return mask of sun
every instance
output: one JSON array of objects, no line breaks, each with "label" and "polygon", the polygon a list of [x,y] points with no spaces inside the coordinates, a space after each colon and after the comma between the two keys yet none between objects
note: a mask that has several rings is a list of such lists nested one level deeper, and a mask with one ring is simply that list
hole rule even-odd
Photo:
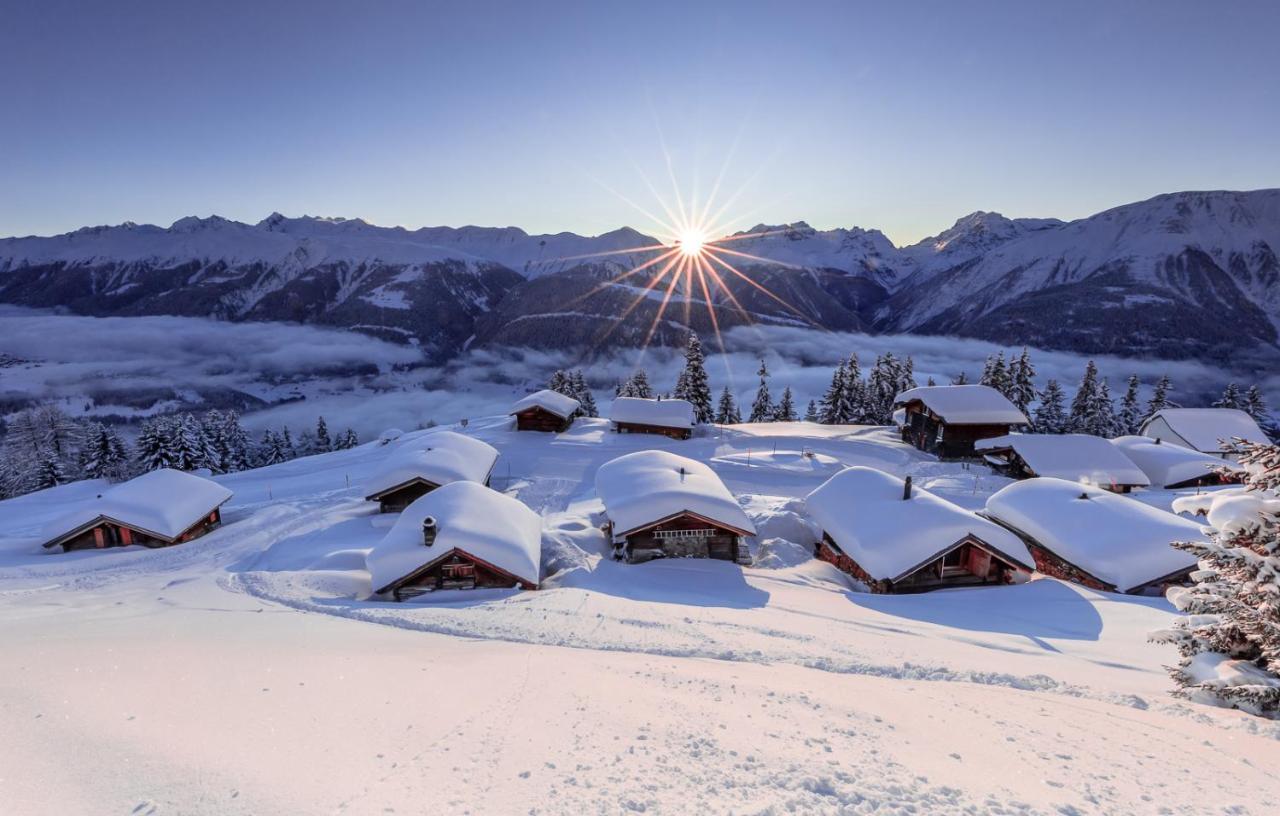
[{"label": "sun", "polygon": [[686,257],[695,258],[700,256],[708,239],[706,233],[697,229],[689,229],[682,232],[677,242],[681,254]]}]

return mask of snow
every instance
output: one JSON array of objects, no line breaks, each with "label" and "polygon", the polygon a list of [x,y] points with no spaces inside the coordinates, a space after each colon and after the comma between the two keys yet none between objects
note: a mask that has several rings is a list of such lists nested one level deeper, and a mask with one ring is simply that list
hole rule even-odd
[{"label": "snow", "polygon": [[968,536],[975,537],[1029,569],[1035,568],[1032,557],[1018,537],[994,523],[914,485],[910,499],[904,501],[904,479],[882,471],[865,467],[851,467],[831,477],[805,499],[809,515],[852,558],[876,580],[898,580],[916,568],[944,554]]},{"label": "snow", "polygon": [[691,429],[694,424],[694,408],[688,401],[677,399],[646,399],[631,397],[618,397],[613,400],[608,417],[613,423],[628,423],[645,424],[678,429]]},{"label": "snow", "polygon": [[[905,447],[885,428],[784,423],[716,427],[687,441],[607,432],[606,420],[585,420],[563,435],[517,433],[505,413],[509,398],[487,417],[473,415],[465,431],[502,452],[497,485],[544,517],[542,585],[537,592],[444,592],[425,604],[375,601],[364,559],[396,522],[363,499],[362,486],[395,447],[373,444],[213,478],[234,492],[219,530],[177,547],[47,555],[34,538],[45,522],[101,491],[101,483],[75,483],[0,503],[1,784],[5,813],[174,813],[227,816],[255,813],[402,813],[427,800],[446,813],[831,813],[927,814],[1251,813],[1280,811],[1280,782],[1273,769],[1280,725],[1170,697],[1172,650],[1146,640],[1176,617],[1167,600],[1104,593],[1046,578],[1015,586],[884,597],[860,592],[832,566],[797,556],[815,540],[798,505],[831,474],[792,469],[781,454],[809,450],[847,465],[875,466],[971,509],[1010,481]],[[650,449],[678,451],[718,472],[755,526],[759,567],[686,559],[631,565],[610,561],[594,473],[618,455]],[[753,451],[752,466],[717,460]],[[1141,493],[1168,506],[1172,491]],[[774,450],[778,468],[755,457]],[[405,444],[435,434],[409,431]]]},{"label": "snow", "polygon": [[602,501],[609,519],[613,522],[615,539],[681,513],[690,512],[748,535],[754,535],[756,529],[716,473],[704,463],[665,451],[649,450],[627,454],[602,465],[595,474],[596,492]]},{"label": "snow", "polygon": [[1082,434],[1011,434],[975,442],[975,449],[981,452],[1011,449],[1023,460],[1036,476],[1057,478],[1098,485],[1111,485],[1148,486],[1150,481],[1144,471],[1107,440],[1097,436]]},{"label": "snow", "polygon": [[1010,484],[987,499],[985,514],[1030,538],[1058,556],[1125,592],[1195,565],[1195,557],[1169,545],[1176,540],[1207,540],[1203,526],[1127,497],[1090,486],[1053,478],[1041,478]]},{"label": "snow", "polygon": [[[367,556],[366,563],[375,593],[422,567],[459,550],[484,561],[536,586],[538,582],[541,557],[541,518],[520,501],[473,482],[453,482],[437,489],[414,501],[401,513],[392,528]],[[437,535],[432,547],[424,546],[422,522],[428,517],[436,519]]]},{"label": "snow", "polygon": [[108,489],[93,498],[74,503],[74,510],[48,523],[41,532],[41,537],[50,543],[99,520],[109,520],[135,529],[166,541],[171,541],[233,497],[231,491],[211,480],[176,470],[165,468],[147,473]]},{"label": "snow", "polygon": [[1158,487],[1168,487],[1197,479],[1221,468],[1238,471],[1243,469],[1221,458],[1171,443],[1158,443],[1149,437],[1139,436],[1122,436],[1111,440],[1111,444],[1117,448],[1145,473],[1150,483]]},{"label": "snow", "polygon": [[1155,413],[1144,422],[1140,434],[1157,439],[1163,434],[1158,430],[1163,420],[1175,435],[1162,441],[1184,445],[1201,452],[1216,453],[1220,451],[1224,442],[1229,443],[1236,438],[1263,443],[1268,441],[1266,435],[1246,412],[1237,409],[1215,408],[1168,408]]},{"label": "snow", "polygon": [[982,385],[947,385],[943,386],[926,386],[908,390],[897,395],[895,404],[901,405],[914,400],[919,400],[932,411],[950,424],[998,424],[1021,425],[1029,424],[1027,418],[1003,395],[993,388]]},{"label": "snow", "polygon": [[1171,503],[1174,512],[1204,516],[1210,526],[1228,536],[1247,531],[1260,525],[1265,517],[1273,518],[1280,515],[1280,497],[1265,492],[1239,487],[1235,487],[1195,495],[1178,497]]},{"label": "snow", "polygon": [[566,419],[572,416],[580,406],[579,401],[570,397],[548,389],[543,389],[520,399],[512,407],[510,413],[514,414],[533,407],[539,407],[549,412]]},{"label": "snow", "polygon": [[443,485],[457,481],[469,481],[483,483],[487,480],[498,458],[497,450],[480,440],[447,430],[438,430],[422,435],[404,438],[392,449],[382,466],[365,484],[365,496],[373,496],[416,479],[421,479],[436,485]]}]

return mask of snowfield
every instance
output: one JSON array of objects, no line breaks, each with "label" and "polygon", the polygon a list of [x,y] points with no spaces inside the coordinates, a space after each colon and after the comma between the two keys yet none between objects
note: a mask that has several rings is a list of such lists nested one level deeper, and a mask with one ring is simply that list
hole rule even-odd
[{"label": "snowfield", "polygon": [[[565,434],[515,433],[508,417],[490,417],[453,430],[476,436],[501,452],[491,483],[543,516],[542,589],[440,592],[401,604],[373,600],[364,556],[395,523],[360,492],[395,447],[375,444],[215,478],[236,495],[223,508],[225,526],[207,536],[172,548],[45,553],[38,545],[42,526],[103,490],[88,481],[0,502],[0,807],[4,813],[521,813],[879,813],[1274,813],[1280,811],[1280,723],[1174,699],[1163,665],[1176,661],[1174,650],[1146,642],[1175,615],[1166,600],[1107,594],[1042,577],[1019,586],[888,596],[863,594],[843,573],[810,558],[816,533],[800,499],[844,466],[861,465],[887,471],[971,510],[1010,481],[982,467],[943,463],[900,443],[886,429],[783,423],[699,429],[690,441],[610,433],[605,420],[580,420]],[[708,463],[756,526],[753,567],[691,559],[628,565],[610,561],[593,479],[600,464],[651,447]],[[1156,508],[1197,492],[1152,490],[1133,495]],[[405,434],[398,444],[422,442],[432,429]]]}]

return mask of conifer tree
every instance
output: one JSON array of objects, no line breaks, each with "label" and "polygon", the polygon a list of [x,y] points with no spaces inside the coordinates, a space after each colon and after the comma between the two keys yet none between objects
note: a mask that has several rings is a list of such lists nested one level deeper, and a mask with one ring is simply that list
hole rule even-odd
[{"label": "conifer tree", "polygon": [[1091,412],[1094,419],[1091,433],[1106,438],[1113,438],[1121,434],[1119,420],[1115,412],[1115,407],[1107,380],[1103,378],[1096,392],[1095,403]]},{"label": "conifer tree", "polygon": [[289,428],[283,425],[282,432],[277,436],[277,440],[281,453],[285,460],[290,460],[298,456],[297,450]]},{"label": "conifer tree", "polygon": [[817,423],[819,420],[818,406],[814,400],[810,400],[808,404],[804,418],[804,421]]},{"label": "conifer tree", "polygon": [[1086,365],[1085,373],[1072,401],[1068,429],[1072,433],[1095,434],[1098,427],[1099,418],[1096,414],[1099,404],[1099,388],[1097,368],[1093,360],[1089,360]]},{"label": "conifer tree", "polygon": [[60,458],[52,447],[48,447],[41,451],[32,469],[28,473],[23,492],[31,492],[57,486],[70,481]]},{"label": "conifer tree", "polygon": [[647,374],[644,369],[637,369],[632,376],[623,386],[620,396],[652,399],[654,396],[653,390],[649,382]]},{"label": "conifer tree", "polygon": [[891,422],[893,404],[899,391],[899,387],[903,380],[902,366],[891,351],[878,357],[866,384],[865,409],[857,421],[879,425],[885,425]]},{"label": "conifer tree", "polygon": [[1147,404],[1145,412],[1144,421],[1156,413],[1171,406],[1168,396],[1171,389],[1170,380],[1167,374],[1159,379]]},{"label": "conifer tree", "polygon": [[779,402],[775,408],[773,419],[780,422],[793,422],[797,420],[793,395],[790,387],[786,386]]},{"label": "conifer tree", "polygon": [[360,444],[355,430],[348,428],[338,436],[335,442],[335,447],[339,450],[346,450],[354,448]]},{"label": "conifer tree", "polygon": [[565,371],[557,369],[550,377],[547,383],[547,389],[564,395],[571,396],[569,378]]},{"label": "conifer tree", "polygon": [[229,473],[243,470],[249,467],[250,453],[250,441],[247,433],[241,424],[238,413],[233,409],[223,415],[223,426],[219,439],[222,470]]},{"label": "conifer tree", "polygon": [[1036,432],[1047,434],[1060,434],[1065,432],[1068,419],[1065,410],[1065,395],[1061,387],[1056,379],[1049,379],[1039,396],[1039,403],[1034,416],[1034,428]]},{"label": "conifer tree", "polygon": [[933,387],[937,385],[935,379],[931,376],[927,378],[926,386]]},{"label": "conifer tree", "polygon": [[1024,346],[1020,356],[1012,365],[1011,390],[1010,399],[1024,414],[1029,416],[1030,405],[1035,401],[1037,395],[1034,382],[1036,372],[1031,360],[1028,348]]},{"label": "conifer tree", "polygon": [[1268,417],[1269,411],[1264,397],[1258,385],[1254,384],[1248,389],[1244,398],[1241,408],[1255,420],[1261,423]]},{"label": "conifer tree", "polygon": [[693,406],[695,414],[695,423],[707,423],[713,420],[712,396],[707,373],[705,367],[705,356],[697,334],[690,332],[685,351],[685,367],[681,374],[681,380],[677,385],[675,397],[688,400]]},{"label": "conifer tree", "polygon": [[969,384],[968,374],[962,370],[954,377],[951,384],[954,385],[964,385]]},{"label": "conifer tree", "polygon": [[174,423],[170,417],[157,417],[143,422],[135,444],[135,459],[140,470],[146,472],[162,468],[177,467],[177,462],[173,450],[173,437]]},{"label": "conifer tree", "polygon": [[717,412],[715,418],[715,422],[722,425],[731,424],[740,424],[742,419],[733,396],[727,385],[723,390],[719,400]]},{"label": "conifer tree", "polygon": [[1008,397],[1012,394],[1012,382],[1006,361],[1004,351],[1000,350],[994,357],[989,356],[979,383],[993,388]]},{"label": "conifer tree", "polygon": [[843,386],[839,408],[840,424],[865,423],[869,414],[873,409],[870,403],[868,383],[863,379],[857,354],[851,354],[845,364]]},{"label": "conifer tree", "polygon": [[1122,399],[1118,423],[1122,435],[1128,435],[1137,434],[1143,419],[1141,406],[1139,400],[1139,391],[1140,381],[1136,375],[1132,375],[1128,378],[1126,391]]},{"label": "conifer tree", "polygon": [[175,428],[173,432],[172,453],[175,461],[173,467],[186,472],[210,466],[210,452],[200,425],[193,415],[188,413],[175,423]]},{"label": "conifer tree", "polygon": [[768,384],[769,373],[765,361],[761,359],[758,371],[759,385],[752,407],[748,422],[755,423],[772,421],[775,411],[772,401]]},{"label": "conifer tree", "polygon": [[319,416],[317,422],[315,434],[315,446],[316,452],[321,453],[330,452],[333,448],[333,444],[331,440],[327,425],[323,416]]},{"label": "conifer tree", "polygon": [[128,453],[124,443],[116,431],[108,426],[95,422],[90,425],[80,452],[80,471],[84,478],[118,480],[123,479],[128,471]]},{"label": "conifer tree", "polygon": [[284,437],[268,429],[263,432],[259,447],[258,460],[259,467],[277,464],[292,458],[292,451],[286,449]]},{"label": "conifer tree", "polygon": [[218,409],[209,409],[200,420],[200,434],[206,453],[206,461],[205,466],[216,472],[227,472],[224,462],[226,446],[225,441],[226,426],[223,414]]},{"label": "conifer tree", "polygon": [[579,402],[577,416],[598,417],[598,408],[591,390],[586,381],[582,371],[579,369],[574,371],[570,378],[571,396]]},{"label": "conifer tree", "polygon": [[1241,398],[1237,384],[1231,381],[1224,390],[1220,399],[1212,403],[1212,407],[1218,408],[1237,409],[1241,407]]},{"label": "conifer tree", "polygon": [[318,452],[315,436],[309,429],[304,429],[300,435],[297,444],[297,454],[299,457],[312,455]]},{"label": "conifer tree", "polygon": [[843,424],[846,420],[842,414],[846,398],[846,361],[841,361],[833,372],[831,383],[821,399],[819,414],[819,421],[825,424]]}]

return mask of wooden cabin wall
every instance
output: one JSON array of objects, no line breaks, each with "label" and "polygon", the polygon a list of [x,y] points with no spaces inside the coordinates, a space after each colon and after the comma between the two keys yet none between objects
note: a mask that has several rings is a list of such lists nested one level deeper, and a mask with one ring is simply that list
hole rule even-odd
[{"label": "wooden cabin wall", "polygon": [[516,413],[517,430],[524,431],[553,432],[562,432],[569,427],[571,420],[563,418],[538,406],[535,406]]},{"label": "wooden cabin wall", "polygon": [[[738,557],[739,535],[703,519],[688,515],[682,515],[676,518],[626,537],[629,553],[645,550],[661,550],[664,556],[675,558],[684,557],[707,558],[733,561]],[[705,538],[677,539],[662,538],[655,534],[660,531],[696,530],[713,528],[717,533]]]},{"label": "wooden cabin wall", "polygon": [[619,433],[636,433],[660,435],[677,440],[687,440],[692,434],[691,429],[684,429],[638,423],[614,422],[615,430]]},{"label": "wooden cabin wall", "polygon": [[392,513],[401,512],[417,499],[435,489],[437,485],[420,482],[408,485],[400,489],[382,496],[380,500],[380,513]]}]

